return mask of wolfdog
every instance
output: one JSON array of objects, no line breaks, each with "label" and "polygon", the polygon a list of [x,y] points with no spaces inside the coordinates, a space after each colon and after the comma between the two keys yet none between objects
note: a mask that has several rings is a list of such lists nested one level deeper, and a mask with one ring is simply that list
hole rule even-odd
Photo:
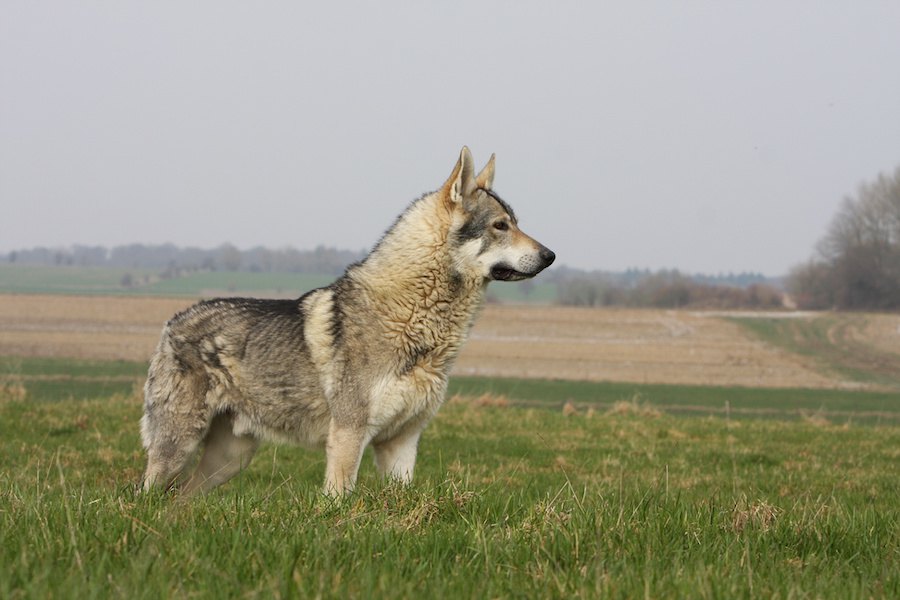
[{"label": "wolfdog", "polygon": [[[326,448],[325,493],[336,496],[353,490],[365,446],[372,444],[378,473],[408,483],[412,478],[420,435],[443,401],[451,367],[469,331],[491,280],[515,281],[533,277],[553,262],[556,254],[522,232],[512,208],[493,192],[494,155],[476,176],[470,151],[464,147],[448,181],[438,190],[411,203],[363,262],[352,265],[330,286],[314,290],[295,300],[225,298],[203,301],[178,314],[166,324],[149,368],[140,433],[148,458],[142,489],[178,487],[182,493],[205,492],[227,481],[248,465],[262,440],[284,441]],[[204,451],[191,475],[187,474],[201,445]]]}]

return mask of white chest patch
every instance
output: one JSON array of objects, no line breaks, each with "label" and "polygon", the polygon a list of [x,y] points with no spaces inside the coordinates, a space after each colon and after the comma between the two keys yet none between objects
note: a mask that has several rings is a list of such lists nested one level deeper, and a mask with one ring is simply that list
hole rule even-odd
[{"label": "white chest patch", "polygon": [[387,431],[399,429],[405,422],[422,417],[429,419],[436,413],[444,397],[446,389],[446,377],[431,373],[422,369],[415,369],[403,377],[387,376],[383,377],[376,382],[371,391],[371,403],[368,424],[374,435]]}]

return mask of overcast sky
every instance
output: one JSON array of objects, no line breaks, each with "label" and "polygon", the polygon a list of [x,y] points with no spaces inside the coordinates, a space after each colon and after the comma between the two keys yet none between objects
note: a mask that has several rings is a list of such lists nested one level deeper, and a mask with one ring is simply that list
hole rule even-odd
[{"label": "overcast sky", "polygon": [[497,153],[496,191],[516,208],[522,228],[558,253],[558,263],[587,269],[676,268],[689,272],[757,271],[776,276],[809,257],[844,196],[900,163],[900,2],[613,2],[487,1],[330,3],[326,2],[51,2],[3,0],[0,14],[0,252],[39,245],[162,243],[211,247],[219,245],[370,248],[410,201],[444,182],[465,143],[480,164]]}]

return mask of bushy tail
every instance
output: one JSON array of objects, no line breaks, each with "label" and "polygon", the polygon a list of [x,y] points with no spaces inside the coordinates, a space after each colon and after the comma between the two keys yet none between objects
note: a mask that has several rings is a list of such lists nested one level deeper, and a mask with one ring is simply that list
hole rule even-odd
[{"label": "bushy tail", "polygon": [[208,377],[201,366],[180,355],[173,346],[168,330],[164,330],[159,346],[151,361],[144,390],[144,413],[140,422],[141,438],[148,457],[147,467],[142,482],[142,489],[147,491],[155,487],[170,487],[189,465],[208,429],[212,416],[206,402],[206,395],[209,386]]}]

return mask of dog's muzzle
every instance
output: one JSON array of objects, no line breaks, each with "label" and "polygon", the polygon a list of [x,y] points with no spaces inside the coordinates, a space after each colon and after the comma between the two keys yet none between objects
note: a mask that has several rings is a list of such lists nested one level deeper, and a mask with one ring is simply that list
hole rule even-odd
[{"label": "dog's muzzle", "polygon": [[531,278],[535,276],[553,263],[556,257],[555,253],[542,245],[537,254],[532,254],[522,258],[516,268],[507,264],[500,264],[496,265],[491,268],[491,278],[494,280],[507,281],[517,281]]}]

